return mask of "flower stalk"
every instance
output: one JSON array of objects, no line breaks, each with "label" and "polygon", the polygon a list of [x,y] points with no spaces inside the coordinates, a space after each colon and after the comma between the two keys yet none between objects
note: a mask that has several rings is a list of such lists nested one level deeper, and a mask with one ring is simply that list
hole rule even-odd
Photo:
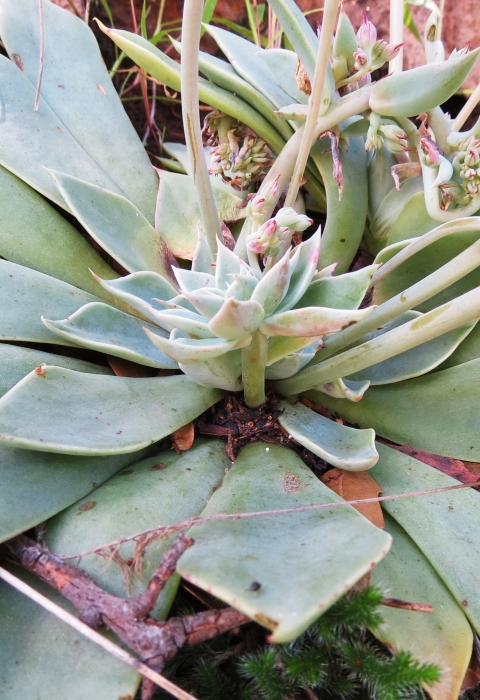
[{"label": "flower stalk", "polygon": [[222,236],[219,218],[216,209],[207,165],[204,154],[199,113],[198,67],[199,53],[199,43],[202,23],[203,3],[198,0],[185,0],[183,18],[181,64],[182,113],[185,135],[201,217],[205,237],[213,260],[216,252],[216,239],[222,240]]},{"label": "flower stalk", "polygon": [[252,340],[249,346],[242,349],[242,376],[244,388],[244,396],[246,404],[251,408],[256,408],[262,405],[265,401],[265,369],[267,360],[268,346],[268,338],[259,331],[252,334]]}]

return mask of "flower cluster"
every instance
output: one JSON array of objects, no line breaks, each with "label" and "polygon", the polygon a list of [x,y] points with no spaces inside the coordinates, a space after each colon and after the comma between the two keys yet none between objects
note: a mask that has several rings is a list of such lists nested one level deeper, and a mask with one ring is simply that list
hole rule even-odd
[{"label": "flower cluster", "polygon": [[210,174],[220,175],[233,186],[242,189],[266,175],[272,163],[272,155],[265,141],[259,138],[246,126],[236,121],[219,111],[215,111],[206,116],[204,129],[209,136],[209,144],[213,145],[209,170]]},{"label": "flower cluster", "polygon": [[257,254],[263,255],[267,254],[273,256],[279,253],[282,243],[295,232],[304,232],[314,221],[306,216],[298,213],[291,207],[284,207],[279,210],[274,218],[269,219],[247,237],[247,246],[250,251]]},{"label": "flower cluster", "polygon": [[380,116],[372,112],[370,116],[370,126],[368,130],[365,145],[367,151],[384,147],[392,153],[402,153],[409,150],[408,143],[408,138],[404,130],[391,120],[385,119],[381,119]]},{"label": "flower cluster", "polygon": [[391,61],[399,52],[403,44],[394,45],[388,43],[384,40],[377,40],[377,31],[373,23],[369,21],[364,12],[362,24],[357,33],[358,50],[354,53],[355,63],[355,70],[360,71],[366,68],[371,72],[381,67],[387,62]]}]

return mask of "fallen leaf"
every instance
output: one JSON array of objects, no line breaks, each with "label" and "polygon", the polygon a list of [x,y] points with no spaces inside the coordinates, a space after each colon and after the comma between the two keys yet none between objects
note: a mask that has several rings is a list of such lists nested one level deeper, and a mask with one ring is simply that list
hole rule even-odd
[{"label": "fallen leaf", "polygon": [[301,403],[315,412],[327,418],[332,419],[333,417],[325,406],[318,405],[306,397],[301,397]]},{"label": "fallen leaf", "polygon": [[173,432],[170,436],[173,442],[172,448],[179,454],[186,450],[190,449],[194,441],[194,427],[192,421],[186,425]]},{"label": "fallen leaf", "polygon": [[155,376],[158,371],[154,368],[147,367],[122,358],[112,356],[108,356],[108,363],[115,374],[122,377],[143,378]]},{"label": "fallen leaf", "polygon": [[[429,465],[459,481],[466,484],[478,481],[480,475],[473,473],[468,469],[463,461],[456,459],[442,456],[416,449],[407,445],[399,445],[389,444],[390,447],[410,456]],[[476,463],[471,463],[473,468]]]},{"label": "fallen leaf", "polygon": [[471,660],[463,681],[461,689],[461,693],[463,693],[467,690],[476,687],[480,682],[480,640],[475,633],[474,642]]},{"label": "fallen leaf", "polygon": [[[380,494],[382,489],[372,476],[367,471],[357,472],[346,471],[338,468],[333,468],[323,475],[321,481],[325,484],[342,498],[347,501],[360,499],[375,498]],[[377,527],[384,528],[384,522],[383,513],[379,502],[354,505],[353,507]]]}]

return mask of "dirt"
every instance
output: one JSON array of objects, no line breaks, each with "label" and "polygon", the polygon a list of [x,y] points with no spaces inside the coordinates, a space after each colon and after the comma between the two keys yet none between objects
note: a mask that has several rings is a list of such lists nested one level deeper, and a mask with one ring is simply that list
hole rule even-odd
[{"label": "dirt", "polygon": [[329,467],[326,462],[293,440],[278,422],[278,418],[281,414],[279,399],[272,393],[268,393],[266,403],[257,409],[248,408],[240,395],[230,394],[223,400],[214,406],[196,421],[199,434],[215,436],[226,439],[226,448],[229,458],[233,462],[241,448],[249,443],[260,441],[271,443],[280,444],[291,449],[298,454],[305,463],[319,475],[323,474]]}]

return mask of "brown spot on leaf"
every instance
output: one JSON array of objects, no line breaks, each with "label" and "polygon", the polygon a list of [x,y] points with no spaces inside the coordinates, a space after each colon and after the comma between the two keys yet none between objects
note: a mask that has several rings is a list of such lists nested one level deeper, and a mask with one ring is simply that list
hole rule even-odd
[{"label": "brown spot on leaf", "polygon": [[96,502],[95,501],[91,501],[83,504],[77,509],[82,512],[87,511],[92,509],[96,506]]},{"label": "brown spot on leaf", "polygon": [[159,463],[152,465],[150,468],[150,470],[163,470],[167,468],[167,465],[163,463]]},{"label": "brown spot on leaf", "polygon": [[283,482],[283,486],[286,493],[292,493],[303,489],[308,486],[308,485],[295,475],[289,470],[287,469],[284,476]]},{"label": "brown spot on leaf", "polygon": [[24,66],[23,61],[20,55],[21,54],[13,53],[12,55],[12,59],[17,67],[23,72],[24,70]]}]

